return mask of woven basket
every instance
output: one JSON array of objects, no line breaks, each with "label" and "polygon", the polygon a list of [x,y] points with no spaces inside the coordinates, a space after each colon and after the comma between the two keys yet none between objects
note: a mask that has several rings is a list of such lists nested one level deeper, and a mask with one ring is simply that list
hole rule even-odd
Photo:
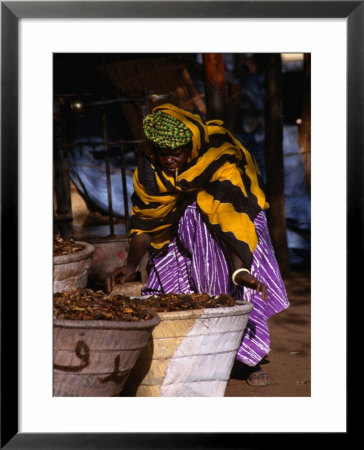
[{"label": "woven basket", "polygon": [[59,256],[54,256],[53,261],[53,292],[60,292],[64,290],[69,290],[73,288],[85,288],[87,284],[89,270],[90,272],[92,254],[95,249],[92,245],[86,242],[78,241],[76,242],[84,247],[84,249],[77,252]]},{"label": "woven basket", "polygon": [[54,396],[83,396],[87,397],[118,396],[122,390],[126,380],[140,353],[147,343],[155,326],[161,321],[157,314],[152,313],[153,317],[149,320],[132,322],[94,320],[87,321],[67,320],[54,320],[54,340],[53,345],[54,355],[53,392]]},{"label": "woven basket", "polygon": [[224,396],[227,384],[237,351],[240,345],[250,312],[253,307],[252,303],[241,301],[236,306],[176,312],[168,312],[158,313],[161,319],[160,323],[153,331],[152,336],[147,345],[142,352],[124,388],[122,396],[172,396],[176,397],[181,396],[201,397],[210,396]]}]

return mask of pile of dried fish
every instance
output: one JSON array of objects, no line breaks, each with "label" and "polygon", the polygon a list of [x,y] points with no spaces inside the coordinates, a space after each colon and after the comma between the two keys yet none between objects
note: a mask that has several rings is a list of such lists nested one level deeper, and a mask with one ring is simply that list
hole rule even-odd
[{"label": "pile of dried fish", "polygon": [[234,306],[236,303],[234,298],[226,294],[221,294],[221,295],[212,297],[207,294],[175,294],[171,294],[153,295],[144,300],[147,308],[157,312],[178,311],[198,309]]},{"label": "pile of dried fish", "polygon": [[60,237],[62,236],[58,234],[54,236],[53,241],[53,255],[56,256],[60,256],[65,255],[70,253],[74,253],[80,251],[84,249],[84,246],[83,246],[75,241],[72,237],[67,239]]},{"label": "pile of dried fish", "polygon": [[108,296],[101,290],[97,291],[85,288],[86,289],[74,289],[67,291],[59,292],[54,294],[54,319],[65,320],[101,320],[132,321],[148,320],[152,318],[152,314],[148,311],[144,302],[134,300],[129,297],[120,295]]},{"label": "pile of dried fish", "polygon": [[87,288],[81,289],[74,289],[62,292],[54,293],[54,319],[66,320],[104,320],[135,321],[151,319],[150,311],[161,312],[182,311],[187,310],[233,306],[236,304],[234,299],[230,296],[226,294],[212,297],[206,294],[169,294],[155,295],[142,299],[133,298],[123,295],[117,295],[109,296],[100,290],[96,291]]}]

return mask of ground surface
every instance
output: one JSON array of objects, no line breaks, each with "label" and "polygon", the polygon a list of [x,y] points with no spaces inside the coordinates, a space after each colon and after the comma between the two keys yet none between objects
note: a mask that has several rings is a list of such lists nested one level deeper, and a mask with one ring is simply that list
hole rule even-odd
[{"label": "ground surface", "polygon": [[248,385],[246,381],[246,375],[239,364],[234,365],[226,390],[225,397],[232,397],[242,396],[247,397],[305,397],[311,395],[311,366],[310,362],[311,348],[310,336],[311,328],[310,312],[311,308],[310,285],[310,277],[308,272],[293,272],[290,279],[284,279],[291,306],[286,310],[269,319],[269,327],[271,334],[271,350],[261,367],[270,374],[273,380],[270,385],[255,387]]}]

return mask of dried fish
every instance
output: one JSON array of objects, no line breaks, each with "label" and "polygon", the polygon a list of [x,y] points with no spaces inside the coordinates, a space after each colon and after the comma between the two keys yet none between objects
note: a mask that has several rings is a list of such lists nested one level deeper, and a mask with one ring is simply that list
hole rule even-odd
[{"label": "dried fish", "polygon": [[200,294],[166,294],[150,296],[144,299],[133,298],[123,295],[116,295],[112,296],[105,294],[102,290],[94,291],[88,288],[80,289],[73,289],[54,294],[54,318],[68,320],[108,320],[131,321],[146,320],[152,318],[151,311],[158,312],[180,311],[207,308],[211,308],[231,306],[235,306],[235,300],[230,296],[226,294],[222,294],[218,296],[210,296],[204,293]]},{"label": "dried fish", "polygon": [[58,234],[54,236],[53,241],[53,255],[56,256],[60,256],[81,251],[85,248],[83,246],[75,241],[75,239],[71,237],[67,239],[63,238],[60,234]]},{"label": "dried fish", "polygon": [[173,294],[168,294],[154,295],[146,298],[145,303],[147,308],[156,312],[175,311],[209,308],[223,307],[228,306],[234,306],[236,303],[234,298],[226,294],[222,294],[218,296],[210,296],[205,293],[199,294],[195,293],[191,294]]},{"label": "dried fish", "polygon": [[54,294],[54,318],[64,320],[113,320],[130,321],[147,320],[152,318],[151,313],[146,309],[144,304],[133,300],[128,297],[122,296],[108,296],[102,291],[95,291],[85,288],[83,289],[75,289],[59,292]]}]

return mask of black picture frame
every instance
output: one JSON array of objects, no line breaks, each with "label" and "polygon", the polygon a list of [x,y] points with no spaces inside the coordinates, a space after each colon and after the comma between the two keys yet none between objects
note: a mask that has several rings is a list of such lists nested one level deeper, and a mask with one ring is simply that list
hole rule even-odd
[{"label": "black picture frame", "polygon": [[[363,193],[363,186],[364,98],[364,1],[331,1],[153,1],[74,1],[70,2],[20,1],[1,1],[1,448],[18,449],[91,449],[192,448],[222,448],[261,448],[263,438],[271,445],[282,444],[279,433],[215,433],[154,433],[19,433],[18,428],[18,311],[18,182],[18,50],[18,22],[22,18],[233,18],[345,18],[347,22],[347,168],[347,261],[338,261],[338,266],[344,274],[346,265],[348,299],[354,295],[355,281],[362,278],[364,264],[354,255],[354,249],[362,254]],[[297,443],[297,437],[294,433],[285,435],[285,445]],[[350,423],[348,414],[348,432],[335,435],[336,442],[349,437]],[[313,437],[304,435],[300,437],[300,444],[310,443]],[[313,441],[317,444],[318,433]]]}]

